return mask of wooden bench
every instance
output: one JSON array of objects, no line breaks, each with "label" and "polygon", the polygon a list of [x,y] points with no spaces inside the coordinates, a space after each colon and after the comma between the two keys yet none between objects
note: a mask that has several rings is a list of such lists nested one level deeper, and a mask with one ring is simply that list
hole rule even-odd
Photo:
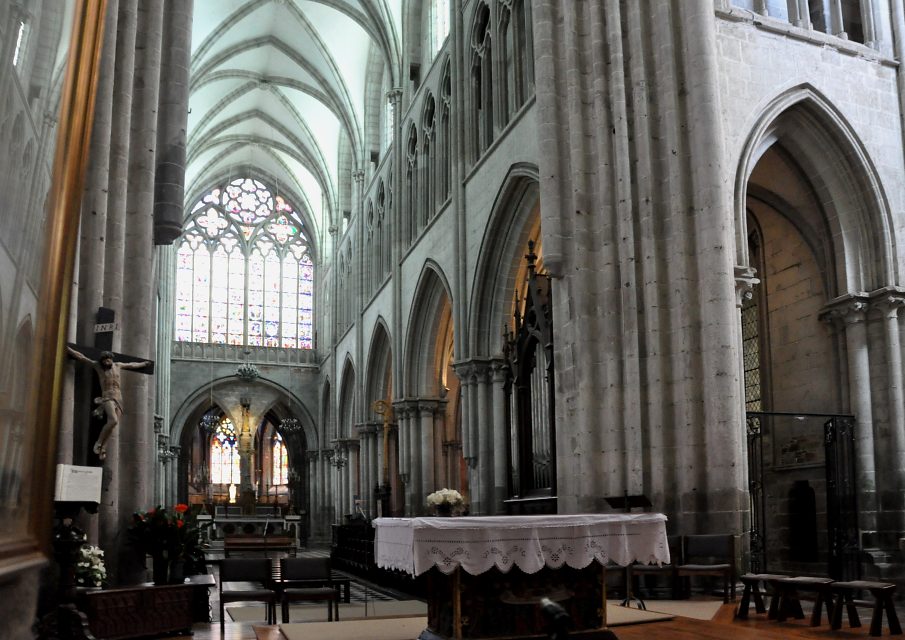
[{"label": "wooden bench", "polygon": [[828,621],[832,621],[833,613],[833,598],[831,590],[834,582],[831,578],[823,577],[799,576],[797,577],[780,577],[769,581],[774,590],[774,594],[770,609],[774,619],[781,622],[786,620],[789,615],[797,619],[801,619],[805,617],[800,604],[800,592],[811,592],[816,594],[815,602],[810,622],[811,627],[821,625],[822,609],[826,608]]},{"label": "wooden bench", "polygon": [[[849,582],[836,582],[831,585],[831,590],[837,597],[831,620],[832,629],[837,630],[842,627],[842,610],[844,605],[848,612],[850,627],[860,627],[860,621],[856,607],[861,606],[873,607],[873,611],[869,635],[879,637],[882,633],[882,620],[884,609],[886,613],[891,635],[902,635],[902,629],[895,610],[893,596],[897,585],[890,583],[863,581],[851,581]],[[854,598],[855,592],[869,591],[874,601],[864,600],[858,600]]]},{"label": "wooden bench", "polygon": [[248,552],[263,551],[263,553],[280,551],[291,552],[295,557],[297,550],[297,546],[294,538],[287,536],[270,536],[266,537],[258,536],[232,536],[224,538],[224,553],[226,557],[230,557],[230,552]]}]

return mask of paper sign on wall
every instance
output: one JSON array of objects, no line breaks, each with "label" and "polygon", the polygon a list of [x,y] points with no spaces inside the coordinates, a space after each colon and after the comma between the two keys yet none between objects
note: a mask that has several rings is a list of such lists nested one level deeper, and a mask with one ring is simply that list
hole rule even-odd
[{"label": "paper sign on wall", "polygon": [[102,478],[102,468],[98,467],[82,466],[63,464],[57,464],[55,495],[55,501],[80,502],[100,502]]}]

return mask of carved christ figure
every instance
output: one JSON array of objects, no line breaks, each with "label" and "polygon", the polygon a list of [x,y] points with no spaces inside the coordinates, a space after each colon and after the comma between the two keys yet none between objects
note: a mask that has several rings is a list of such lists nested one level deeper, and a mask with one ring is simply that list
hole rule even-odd
[{"label": "carved christ figure", "polygon": [[94,403],[99,405],[95,412],[99,417],[106,416],[106,422],[92,451],[102,460],[106,458],[106,450],[105,445],[113,430],[118,424],[123,413],[121,387],[120,381],[122,369],[142,369],[150,365],[150,361],[126,363],[120,363],[114,362],[112,353],[108,351],[101,352],[99,360],[95,361],[71,347],[66,347],[70,356],[93,367],[98,376],[102,391],[102,396],[94,399]]}]

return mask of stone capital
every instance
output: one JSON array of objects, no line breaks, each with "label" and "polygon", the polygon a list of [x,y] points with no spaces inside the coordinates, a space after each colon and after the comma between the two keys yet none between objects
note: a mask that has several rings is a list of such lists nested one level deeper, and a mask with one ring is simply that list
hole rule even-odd
[{"label": "stone capital", "polygon": [[317,461],[320,452],[316,450],[308,450],[305,454],[306,460],[309,462],[313,462]]},{"label": "stone capital", "polygon": [[822,321],[838,325],[845,326],[857,324],[865,321],[869,305],[867,294],[860,293],[858,294],[849,294],[840,297],[825,305],[821,311],[819,316]]},{"label": "stone capital", "polygon": [[422,417],[434,415],[446,401],[431,399],[424,399],[419,399],[417,403],[417,409]]},{"label": "stone capital", "polygon": [[394,87],[389,90],[386,95],[388,100],[396,106],[398,106],[401,100],[402,96],[402,89],[398,87]]},{"label": "stone capital", "polygon": [[355,426],[359,436],[364,436],[376,434],[378,430],[377,424],[372,422],[366,422],[364,423],[360,423]]},{"label": "stone capital", "polygon": [[364,181],[365,173],[363,170],[353,170],[351,175],[353,180],[357,183],[361,184]]},{"label": "stone capital", "polygon": [[745,301],[750,300],[753,296],[753,291],[755,286],[761,282],[755,275],[757,270],[749,266],[736,265],[734,268],[736,300],[736,307],[741,308]]}]

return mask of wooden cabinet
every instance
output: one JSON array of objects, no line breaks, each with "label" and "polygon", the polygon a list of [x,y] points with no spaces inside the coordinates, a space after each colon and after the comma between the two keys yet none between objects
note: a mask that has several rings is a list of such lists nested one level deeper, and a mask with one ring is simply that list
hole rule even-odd
[{"label": "wooden cabinet", "polygon": [[114,640],[147,636],[190,630],[194,622],[210,622],[208,589],[216,585],[212,575],[190,576],[184,584],[156,586],[151,584],[111,589],[80,591],[77,598],[77,608],[86,615],[91,632],[99,640]]}]

